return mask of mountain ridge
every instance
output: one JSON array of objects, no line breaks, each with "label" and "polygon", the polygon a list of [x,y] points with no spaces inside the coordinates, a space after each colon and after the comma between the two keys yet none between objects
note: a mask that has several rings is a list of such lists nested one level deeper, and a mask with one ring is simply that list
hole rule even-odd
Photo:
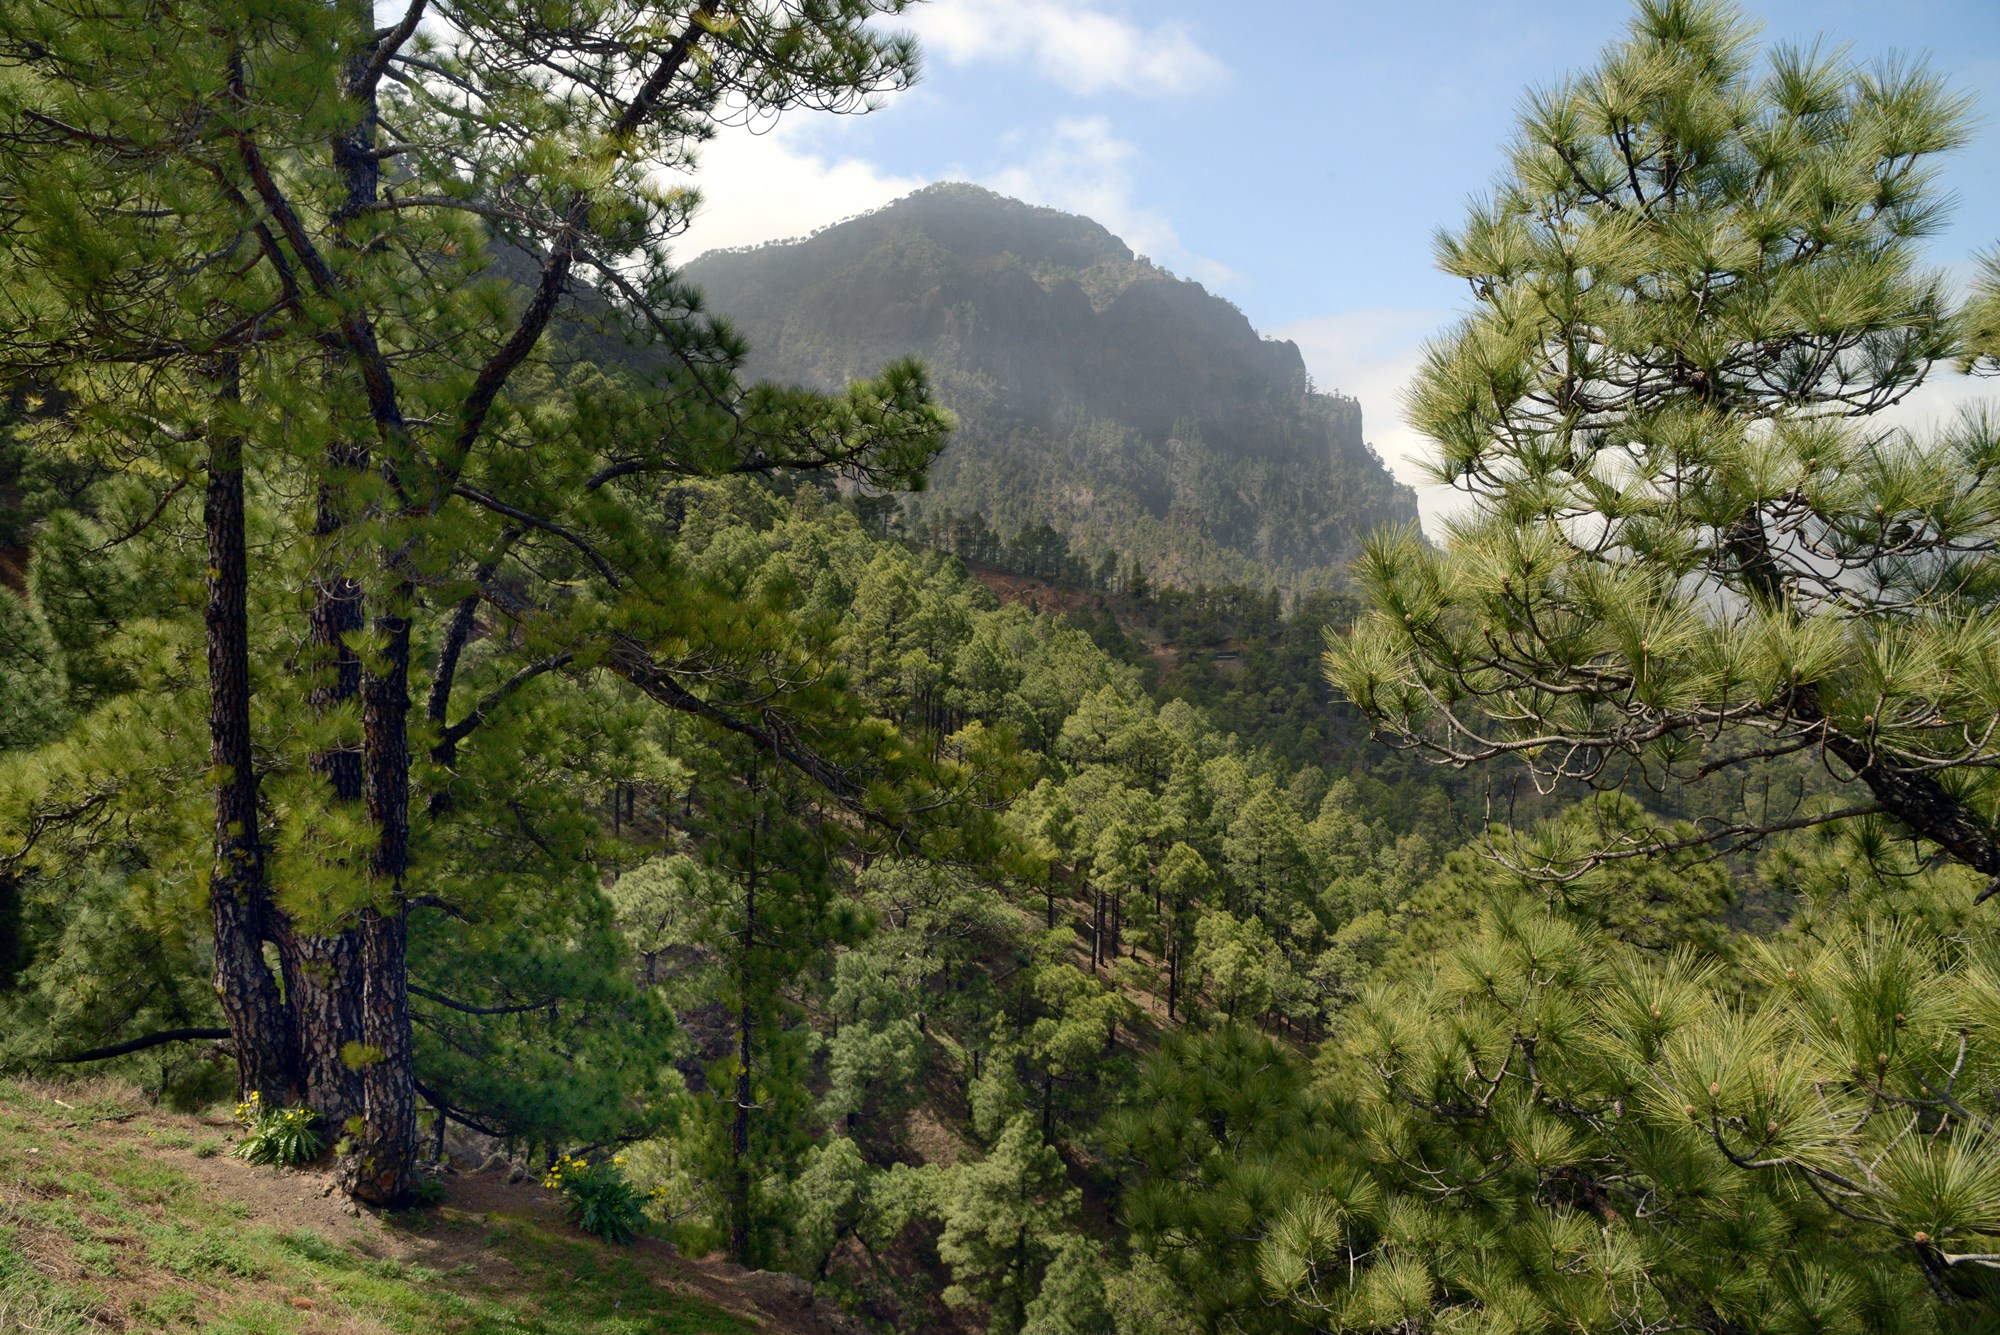
[{"label": "mountain ridge", "polygon": [[1172,582],[1233,581],[1301,587],[1335,585],[1363,535],[1377,524],[1415,519],[1415,502],[1363,440],[1360,403],[1315,390],[1296,343],[1262,336],[1237,306],[1139,255],[1101,224],[957,183],[944,182],[800,240],[703,254],[684,275],[750,343],[750,374],[830,388],[909,354],[930,364],[941,401],[959,415],[960,431],[935,470],[933,489],[905,505],[911,525],[938,524],[960,512],[978,513],[999,529],[1048,523],[1091,560],[1113,552]]}]

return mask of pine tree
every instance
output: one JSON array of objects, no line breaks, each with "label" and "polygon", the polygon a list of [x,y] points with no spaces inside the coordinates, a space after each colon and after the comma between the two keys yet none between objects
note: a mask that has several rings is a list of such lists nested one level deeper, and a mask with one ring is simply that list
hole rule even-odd
[{"label": "pine tree", "polygon": [[1210,892],[1213,880],[1208,864],[1196,850],[1185,842],[1176,842],[1163,858],[1155,880],[1164,901],[1160,918],[1163,940],[1163,954],[1168,972],[1167,1007],[1169,1020],[1175,1018],[1177,1005],[1186,986],[1189,951],[1193,948],[1197,906]]},{"label": "pine tree", "polygon": [[[989,1314],[988,1329],[996,1335],[1011,1335],[1022,1330],[1036,1299],[1042,1274],[1063,1234],[1063,1225],[1079,1206],[1079,1192],[1068,1184],[1060,1157],[1042,1139],[1031,1116],[1014,1116],[982,1159],[953,1168],[939,1187],[939,1210],[943,1228],[937,1242],[939,1256],[950,1269],[953,1281],[944,1298],[954,1306],[982,1306]],[[1050,1322],[1043,1328],[1062,1329]]]},{"label": "pine tree", "polygon": [[[205,488],[215,869],[211,882],[217,973],[246,1088],[304,1100],[339,1129],[343,1180],[361,1198],[397,1202],[411,1192],[416,1102],[408,993],[409,913],[428,868],[412,792],[448,778],[479,730],[523,688],[554,673],[615,672],[652,700],[746,735],[857,805],[895,746],[810,671],[790,710],[738,718],[729,684],[754,697],[808,655],[775,598],[719,616],[727,595],[692,596],[645,517],[661,477],[834,468],[877,483],[912,483],[936,449],[942,424],[914,367],[832,397],[737,386],[738,344],[699,316],[665,259],[695,197],[658,187],[653,172],[686,168],[721,106],[853,108],[908,81],[913,49],[869,24],[901,0],[659,6],[597,0],[549,21],[542,7],[415,1],[385,27],[360,0],[174,7],[101,0],[58,13],[28,2],[0,7],[0,47],[15,72],[0,95],[0,206],[6,210],[7,383],[54,382],[65,406],[54,426],[113,466]],[[286,759],[317,783],[286,782],[287,828],[261,829],[260,781],[248,616],[256,575],[245,564],[248,493],[256,477],[288,479],[271,576],[310,589]],[[483,616],[532,652],[476,701],[456,695],[460,662]],[[554,350],[560,325],[576,344],[606,333],[652,346],[643,375],[601,374]],[[283,988],[261,952],[276,944]]]},{"label": "pine tree", "polygon": [[1708,0],[1641,0],[1629,34],[1593,69],[1532,96],[1496,191],[1437,242],[1440,266],[1469,283],[1474,312],[1431,345],[1411,397],[1413,420],[1436,444],[1435,472],[1473,499],[1440,551],[1407,533],[1374,541],[1357,569],[1373,608],[1351,635],[1330,640],[1329,674],[1396,741],[1454,764],[1513,756],[1546,788],[1577,781],[1669,790],[1751,763],[1811,758],[1848,785],[1827,805],[1761,801],[1686,835],[1641,828],[1537,870],[1554,877],[1693,839],[1741,844],[1796,825],[1884,812],[1952,858],[2000,878],[2000,839],[1994,824],[1995,577],[1991,536],[2000,499],[2000,436],[1990,415],[1971,414],[1932,440],[1867,425],[1959,351],[1976,360],[1991,295],[1961,322],[1941,276],[1922,268],[1919,245],[1944,216],[1932,161],[1966,140],[1967,103],[1918,64],[1860,65],[1837,47],[1775,48],[1758,64],[1750,25],[1733,6]]},{"label": "pine tree", "polygon": [[1180,1301],[1171,1305],[1199,1320],[1201,1329],[1284,1330],[1290,1319],[1266,1303],[1256,1275],[1258,1240],[1271,1215],[1294,1194],[1352,1174],[1326,1138],[1306,1071],[1295,1054],[1256,1031],[1230,1023],[1205,1031],[1180,1028],[1169,1033],[1142,1072],[1131,1106],[1108,1119],[1108,1145],[1126,1167],[1121,1213],[1130,1228],[1140,1266],[1171,1283]]},{"label": "pine tree", "polygon": [[[1955,867],[1911,885],[1901,913],[1883,913],[1881,881],[1734,969],[1686,950],[1650,958],[1530,896],[1497,889],[1480,931],[1442,962],[1364,1000],[1347,1050],[1333,1060],[1340,1087],[1358,1093],[1366,1143],[1381,1147],[1375,1171],[1392,1196],[1364,1218],[1322,1220],[1302,1201],[1270,1230],[1266,1277],[1328,1313],[1379,1310],[1367,1284],[1327,1282],[1375,1237],[1369,1259],[1426,1274],[1434,1313],[1501,1310],[1531,1328],[1645,1329],[1667,1321],[1704,1329],[1975,1330],[1992,1319],[1996,1296],[1987,1241],[2000,1226],[2000,1182],[1984,1113],[1971,1111],[1993,1077],[1983,1038],[1955,1017],[1989,970],[1987,942],[1941,935],[1936,925],[1969,912],[1977,882]],[[1493,1220],[1521,1220],[1514,1238],[1484,1233]],[[1909,916],[1911,900],[1946,918]]]}]

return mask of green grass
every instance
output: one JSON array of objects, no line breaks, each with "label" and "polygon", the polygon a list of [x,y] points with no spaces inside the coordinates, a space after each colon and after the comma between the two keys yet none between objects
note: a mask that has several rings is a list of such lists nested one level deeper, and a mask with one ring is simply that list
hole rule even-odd
[{"label": "green grass", "polygon": [[[0,1082],[0,1330],[65,1335],[119,1328],[218,1335],[269,1335],[354,1328],[446,1335],[730,1335],[751,1330],[743,1322],[664,1289],[656,1258],[580,1237],[563,1225],[527,1218],[470,1215],[450,1208],[397,1215],[372,1250],[465,1257],[441,1272],[413,1260],[373,1255],[293,1221],[266,1217],[176,1166],[219,1147],[212,1137],[182,1125],[150,1125],[145,1117],[111,1121],[134,1109],[111,1094],[86,1098]],[[245,1165],[228,1170],[246,1175],[269,1171]]]}]

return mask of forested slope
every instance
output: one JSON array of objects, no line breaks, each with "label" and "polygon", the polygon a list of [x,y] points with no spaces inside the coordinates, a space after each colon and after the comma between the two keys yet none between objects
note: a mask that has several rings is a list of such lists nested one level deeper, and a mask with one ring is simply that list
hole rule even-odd
[{"label": "forested slope", "polygon": [[[509,704],[508,746],[462,760],[561,785],[484,837],[528,860],[505,878],[547,887],[534,848],[569,839],[597,873],[535,911],[527,939],[456,915],[465,893],[413,919],[411,964],[419,1081],[459,1147],[471,1127],[543,1157],[601,1147],[667,1236],[696,1254],[718,1248],[799,1274],[876,1328],[1160,1332],[1230,1323],[1275,1331],[1315,1329],[1290,1265],[1324,1266],[1327,1199],[1368,1230],[1417,1229],[1424,1255],[1451,1256],[1481,1225],[1451,1208],[1428,1213],[1425,1172],[1478,1178],[1512,1153],[1453,1131],[1453,1032],[1484,1046],[1552,1014],[1572,1025],[1638,990],[1663,1008],[1652,1048],[1599,1051],[1623,1030],[1543,1040],[1581,1104],[1690,1075],[1755,1040],[1716,1027],[1732,995],[1759,994],[1775,966],[1848,987],[1850,941],[1887,902],[1934,934],[1963,919],[1976,886],[1845,845],[1799,846],[1765,871],[1778,893],[1825,906],[1773,955],[1725,925],[1740,886],[1725,868],[1692,860],[1607,868],[1550,896],[1459,851],[1403,788],[1328,776],[1221,733],[1201,707],[1148,694],[1146,669],[1102,650],[1103,626],[999,604],[951,559],[873,537],[847,507],[810,486],[785,493],[740,483],[683,485],[669,507],[690,574],[839,626],[838,672],[881,716],[942,753],[979,757],[980,791],[1012,798],[987,853],[938,861],[838,834],[802,787],[722,737],[652,723],[610,682],[579,702],[532,687]],[[200,940],[172,931],[171,863],[150,867],[130,849],[15,882],[28,952],[6,1004],[13,1062],[211,1013]],[[175,1046],[110,1063],[172,1099],[198,1101],[222,1087],[198,1047]],[[1811,1211],[1760,1236],[1763,1255],[1855,1245],[1836,1215]],[[1762,1187],[1684,1183],[1722,1247],[1731,1210],[1758,1211]],[[1534,836],[1562,845],[1639,816],[1616,805],[1577,809]],[[1391,1312],[1395,1266],[1345,1301]],[[38,589],[68,560],[53,539],[37,551]],[[428,845],[474,813],[442,811],[421,829]],[[1463,997],[1465,967],[1513,982]],[[1599,1244],[1582,1234],[1555,1240],[1578,1265]],[[475,680],[502,644],[480,640],[471,649]],[[1245,1240],[1231,1218],[1269,1219],[1272,1232]],[[1758,1287],[1756,1302],[1790,1303],[1783,1287]],[[1534,1177],[1492,1179],[1534,1196]],[[1685,1243],[1659,1236],[1659,1265]]]},{"label": "forested slope", "polygon": [[[865,219],[769,259],[853,243],[865,261],[1064,318],[982,343],[977,309],[828,289],[867,317],[798,343],[824,387],[760,381],[667,258],[689,204],[656,180],[737,114],[865,106],[913,77],[916,49],[877,24],[900,0],[448,5],[463,42],[315,0],[206,5],[0,0],[0,388],[0,1150],[0,1315],[49,1327],[237,1329],[321,1292],[386,1328],[671,1331],[723,1321],[652,1280],[719,1254],[863,1328],[1019,1335],[1983,1334],[2000,1313],[2000,616],[2000,422],[1976,412],[1930,435],[1867,421],[1945,365],[2000,372],[2000,262],[1961,296],[1914,249],[1940,212],[1924,163],[1966,138],[1968,107],[1916,64],[1859,65],[1840,47],[1759,54],[1730,5],[1647,0],[1598,68],[1527,102],[1506,178],[1439,247],[1479,307],[1434,344],[1411,404],[1473,506],[1438,547],[1401,529],[1367,539],[1351,590],[1305,592],[1364,520],[1406,512],[1335,404],[1280,375],[1296,358],[1081,222],[950,189],[905,202],[926,224],[872,239]],[[232,1235],[234,1212],[116,1130],[148,1114],[98,1097],[87,1071],[200,1119],[163,1152],[231,1151],[231,1183],[280,1200],[310,1174],[337,1210],[449,1234],[485,1172],[540,1180],[530,1228],[483,1223],[520,1272],[457,1294],[275,1220]],[[940,375],[1004,405],[1015,383],[1061,391],[1022,454],[964,449],[903,335],[970,314],[955,336],[1006,364],[944,358]],[[942,459],[1033,460],[1005,477],[1010,501],[1057,477],[1071,510],[884,518]],[[1141,328],[1081,378],[1043,349],[1127,304]],[[1123,500],[1078,487],[1072,429],[1103,435]],[[1217,497],[1182,529],[1149,476]],[[574,98],[546,69],[599,74]]]},{"label": "forested slope", "polygon": [[1043,523],[1065,536],[1084,560],[1124,557],[1158,580],[1305,587],[1335,586],[1362,536],[1381,523],[1415,520],[1414,496],[1394,480],[1364,440],[1361,403],[1313,389],[1296,345],[1260,337],[1238,309],[1195,283],[1170,276],[1091,220],[1029,206],[970,185],[944,183],[798,242],[702,256],[685,275],[749,340],[754,374],[831,387],[897,356],[922,356],[959,425],[924,494],[906,501],[913,520],[949,528],[955,516],[976,516],[1003,533]]}]

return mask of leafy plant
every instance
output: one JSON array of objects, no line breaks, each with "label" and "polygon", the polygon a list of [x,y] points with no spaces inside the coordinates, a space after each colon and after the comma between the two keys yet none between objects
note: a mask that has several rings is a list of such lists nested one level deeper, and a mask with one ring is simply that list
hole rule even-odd
[{"label": "leafy plant", "polygon": [[273,1166],[292,1166],[308,1162],[317,1157],[325,1145],[315,1126],[318,1117],[311,1109],[301,1106],[278,1109],[265,1107],[259,1094],[253,1091],[249,1099],[237,1105],[233,1115],[246,1134],[233,1150],[237,1156],[253,1164]]},{"label": "leafy plant", "polygon": [[563,1155],[548,1169],[543,1185],[564,1195],[567,1219],[581,1231],[619,1245],[631,1245],[644,1223],[645,1195],[625,1176],[620,1157],[593,1162],[582,1157]]}]

